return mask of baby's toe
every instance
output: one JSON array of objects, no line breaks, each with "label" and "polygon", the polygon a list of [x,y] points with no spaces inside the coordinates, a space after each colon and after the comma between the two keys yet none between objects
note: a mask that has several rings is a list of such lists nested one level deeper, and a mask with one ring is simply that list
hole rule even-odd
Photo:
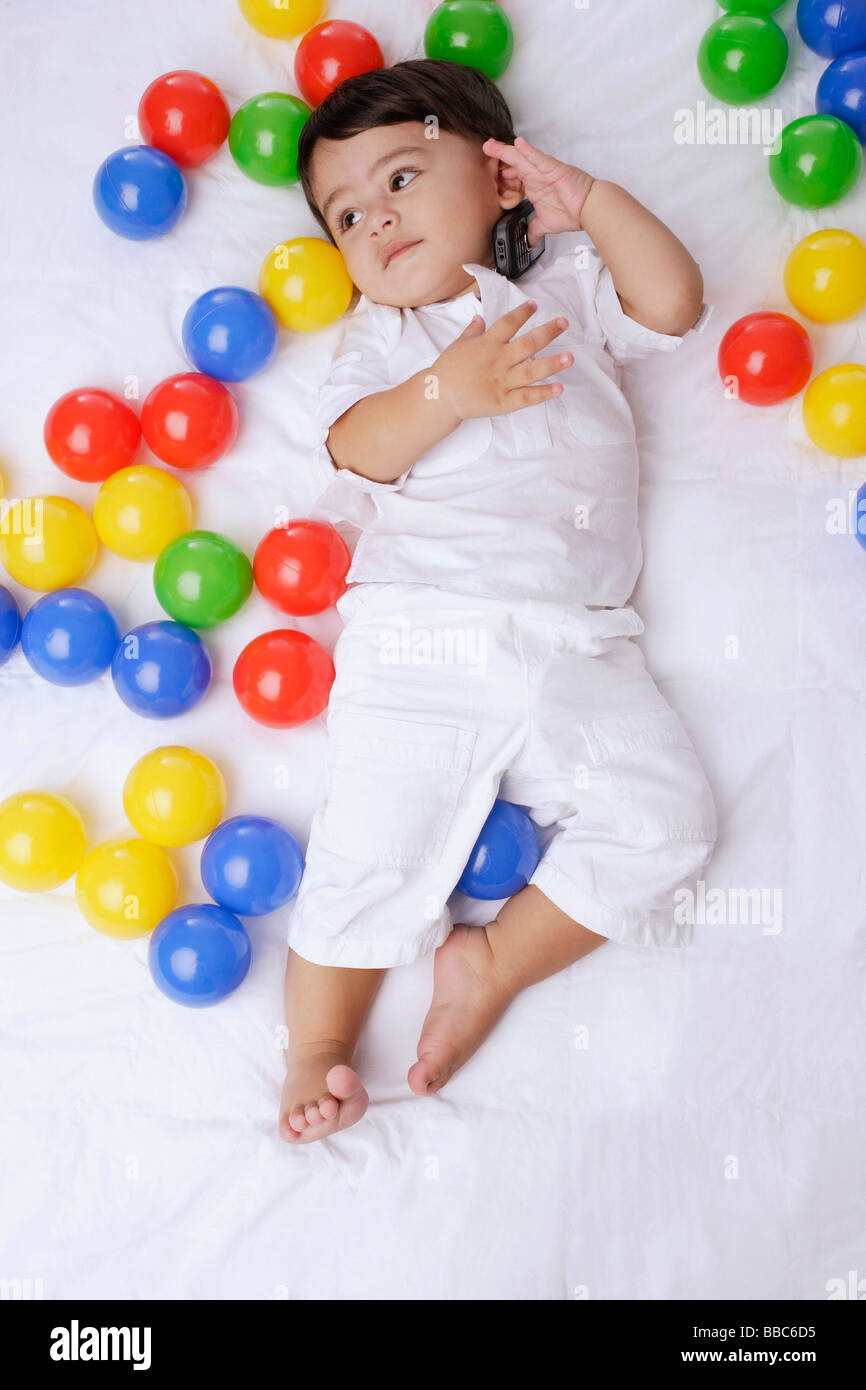
[{"label": "baby's toe", "polygon": [[289,1122],[291,1126],[297,1133],[301,1133],[307,1126],[307,1122],[304,1108],[300,1106],[296,1106],[290,1113]]},{"label": "baby's toe", "polygon": [[428,1085],[434,1079],[432,1066],[425,1058],[413,1063],[408,1072],[408,1082],[411,1090],[415,1093],[421,1095],[426,1094]]},{"label": "baby's toe", "polygon": [[278,1127],[280,1136],[285,1141],[290,1143],[296,1141],[299,1136],[291,1124],[289,1115],[283,1114],[280,1118]]},{"label": "baby's toe", "polygon": [[355,1100],[366,1095],[364,1088],[358,1075],[351,1067],[345,1064],[337,1064],[328,1071],[326,1078],[330,1093],[340,1101]]},{"label": "baby's toe", "polygon": [[327,1092],[318,1100],[318,1110],[323,1120],[328,1120],[332,1119],[337,1115],[339,1108],[339,1101],[333,1096]]}]

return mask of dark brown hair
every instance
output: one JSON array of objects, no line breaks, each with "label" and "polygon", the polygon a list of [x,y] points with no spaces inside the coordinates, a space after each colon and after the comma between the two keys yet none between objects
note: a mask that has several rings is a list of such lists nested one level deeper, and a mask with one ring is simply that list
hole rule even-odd
[{"label": "dark brown hair", "polygon": [[302,128],[298,146],[298,168],[301,185],[311,210],[332,243],[334,239],[314,199],[310,178],[312,153],[319,139],[345,140],[367,129],[412,121],[424,123],[433,115],[440,129],[480,141],[492,137],[511,145],[515,137],[512,116],[501,91],[483,72],[464,65],[437,59],[417,59],[344,79],[314,110]]}]

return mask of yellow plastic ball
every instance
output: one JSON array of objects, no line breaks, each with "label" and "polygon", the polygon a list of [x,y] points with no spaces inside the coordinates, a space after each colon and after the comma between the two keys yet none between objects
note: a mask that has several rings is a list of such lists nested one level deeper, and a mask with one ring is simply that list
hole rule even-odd
[{"label": "yellow plastic ball", "polygon": [[817,231],[801,240],[789,255],[784,272],[785,290],[793,306],[806,317],[819,322],[833,322],[853,317],[866,306],[866,244],[857,236],[842,229],[832,228]]},{"label": "yellow plastic ball", "polygon": [[803,401],[803,421],[810,439],[821,449],[835,457],[856,457],[866,454],[866,367],[857,363],[846,363],[830,367],[816,376],[807,389]]},{"label": "yellow plastic ball", "polygon": [[174,865],[164,849],[136,838],[120,838],[100,844],[86,856],[78,872],[76,883],[76,902],[83,916],[98,931],[117,939],[131,939],[149,934],[175,906],[178,894],[178,878]]},{"label": "yellow plastic ball", "polygon": [[50,495],[25,499],[13,503],[3,517],[0,527],[0,558],[11,577],[24,586],[41,591],[49,591],[76,584],[94,565],[98,549],[97,535],[91,518],[82,508],[68,498]]},{"label": "yellow plastic ball", "polygon": [[353,293],[353,285],[340,252],[323,239],[312,237],[299,237],[280,244],[271,251],[261,267],[258,291],[270,306],[280,323],[296,332],[312,331],[327,326],[341,317],[349,306]]},{"label": "yellow plastic ball", "polygon": [[144,839],[165,847],[175,847],[189,844],[210,834],[220,822],[226,804],[226,785],[220,769],[204,755],[182,746],[165,746],[152,750],[135,764],[127,777],[123,792],[123,805],[130,823]]},{"label": "yellow plastic ball", "polygon": [[148,465],[133,465],[114,473],[102,483],[95,501],[93,518],[98,537],[109,550],[131,560],[154,560],[168,543],[192,528],[193,509],[189,493],[180,481],[164,470]]},{"label": "yellow plastic ball", "polygon": [[324,7],[323,0],[239,0],[239,7],[244,17],[253,28],[269,37],[284,39],[289,39],[301,34],[317,23]]},{"label": "yellow plastic ball", "polygon": [[21,892],[51,891],[61,885],[77,871],[86,853],[86,838],[83,822],[76,808],[64,797],[36,791],[28,791],[12,795],[0,804],[0,881]]}]

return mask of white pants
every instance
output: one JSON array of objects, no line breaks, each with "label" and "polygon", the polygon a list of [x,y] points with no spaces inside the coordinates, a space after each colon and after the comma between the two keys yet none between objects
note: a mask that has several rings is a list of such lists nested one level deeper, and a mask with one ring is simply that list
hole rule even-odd
[{"label": "white pants", "polygon": [[713,796],[688,734],[647,673],[641,649],[629,639],[644,627],[633,608],[564,610],[529,599],[520,604],[456,594],[428,584],[364,583],[349,589],[336,605],[346,624],[333,651],[336,673],[326,718],[329,736],[327,790],[312,822],[302,883],[289,911],[288,940],[293,950],[313,963],[373,969],[410,963],[443,943],[453,926],[449,902],[496,797],[524,806],[538,827],[555,827],[531,881],[556,905],[589,930],[630,945],[660,947],[689,945],[693,928],[675,918],[674,890],[691,883],[711,856],[717,833]]}]

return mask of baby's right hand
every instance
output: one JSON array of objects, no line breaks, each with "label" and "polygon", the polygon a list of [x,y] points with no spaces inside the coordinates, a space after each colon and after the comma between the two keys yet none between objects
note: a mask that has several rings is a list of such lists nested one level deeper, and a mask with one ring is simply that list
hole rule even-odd
[{"label": "baby's right hand", "polygon": [[567,352],[533,361],[528,360],[568,328],[567,318],[557,318],[517,337],[516,332],[536,312],[537,304],[529,302],[510,310],[486,329],[482,318],[478,315],[437,360],[434,369],[439,380],[440,392],[450,403],[458,420],[505,414],[545,401],[563,390],[562,383],[535,384],[573,364],[573,354]]}]

